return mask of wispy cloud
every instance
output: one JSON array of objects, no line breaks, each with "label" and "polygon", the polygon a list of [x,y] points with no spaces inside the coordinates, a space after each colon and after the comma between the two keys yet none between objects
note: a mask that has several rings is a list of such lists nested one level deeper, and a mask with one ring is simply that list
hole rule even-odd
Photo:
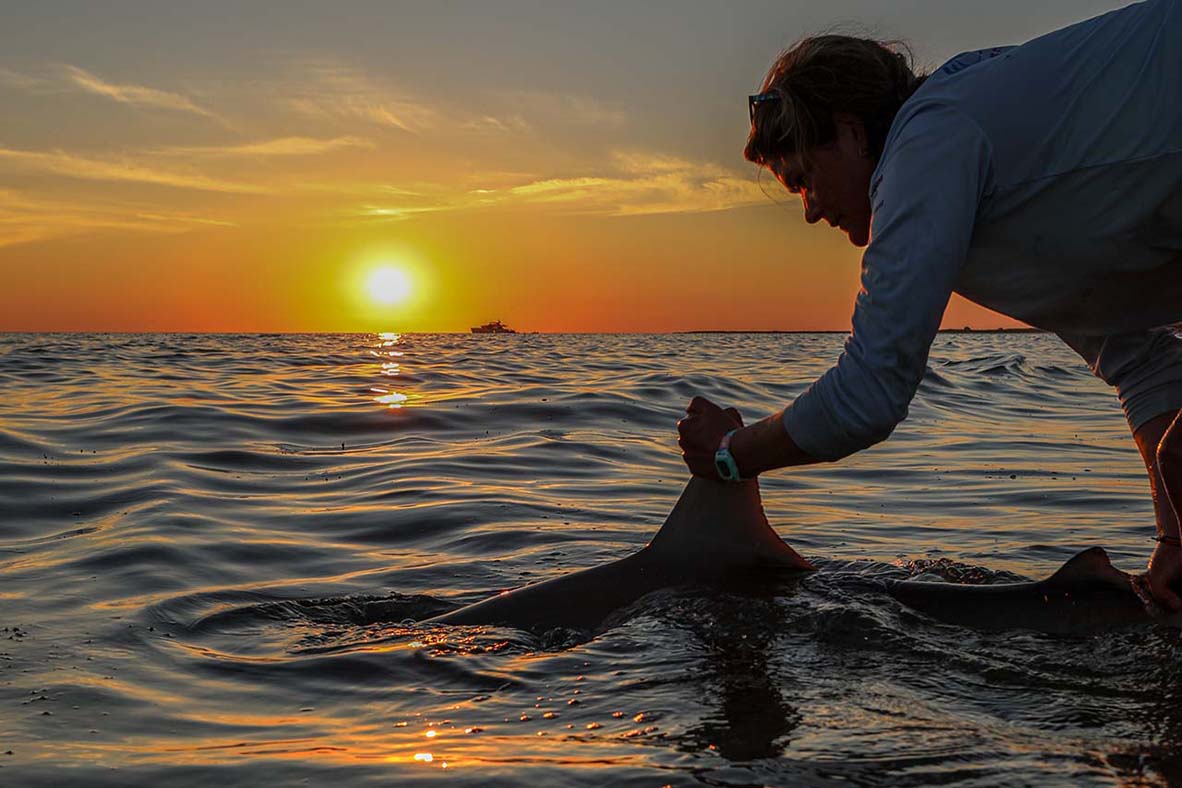
[{"label": "wispy cloud", "polygon": [[559,178],[535,181],[512,187],[507,190],[507,194],[526,198],[552,202],[569,202],[574,200],[599,199],[606,189],[618,187],[621,180],[601,177],[581,176],[583,177]]},{"label": "wispy cloud", "polygon": [[216,118],[213,113],[199,106],[187,97],[181,94],[133,84],[119,84],[108,82],[93,73],[77,67],[68,65],[63,67],[66,78],[74,85],[88,92],[105,97],[120,103],[152,107],[190,113],[205,117]]},{"label": "wispy cloud", "polygon": [[535,177],[509,185],[475,185],[461,192],[441,188],[420,190],[413,194],[394,195],[397,199],[385,200],[375,199],[355,207],[351,215],[366,220],[400,220],[428,212],[523,208],[616,216],[723,211],[767,202],[767,197],[752,176],[717,165],[637,152],[619,152],[601,173],[560,177]]},{"label": "wispy cloud", "polygon": [[306,137],[283,137],[255,142],[220,146],[177,146],[159,149],[155,152],[167,155],[222,157],[273,157],[317,155],[344,148],[374,147],[373,143],[360,137],[344,136],[332,138],[322,139]]},{"label": "wispy cloud", "polygon": [[588,127],[597,130],[627,126],[631,117],[622,107],[596,98],[574,93],[513,90],[471,91],[461,100],[451,93],[431,92],[331,58],[290,60],[271,90],[281,108],[316,121],[332,121],[353,129],[360,122],[416,134],[428,132],[454,137],[503,135],[508,136],[534,135],[551,127]]},{"label": "wispy cloud", "polygon": [[367,191],[368,200],[345,210],[344,214],[347,221],[381,222],[400,221],[422,214],[455,211],[476,206],[479,202],[463,192],[440,184],[416,183],[403,186],[385,184],[371,185]]},{"label": "wispy cloud", "polygon": [[451,210],[455,210],[458,206],[440,203],[428,205],[361,205],[352,215],[366,219],[389,221],[406,219],[418,214],[429,213]]},{"label": "wispy cloud", "polygon": [[2,84],[28,92],[39,93],[53,92],[55,90],[60,90],[60,85],[56,80],[30,74],[16,72],[8,69],[0,69],[0,84]]},{"label": "wispy cloud", "polygon": [[459,128],[468,131],[482,134],[486,133],[503,134],[519,134],[531,131],[534,127],[519,114],[512,114],[502,117],[497,117],[490,114],[483,114],[471,118],[459,124]]},{"label": "wispy cloud", "polygon": [[620,127],[629,123],[630,115],[624,108],[594,97],[572,93],[516,90],[498,93],[499,99],[519,115],[534,118],[544,118],[548,122],[556,120],[574,125],[602,127]]},{"label": "wispy cloud", "polygon": [[207,191],[237,193],[264,193],[271,190],[260,186],[217,179],[198,173],[157,168],[131,161],[122,161],[84,157],[60,151],[44,152],[0,148],[0,166],[7,165],[12,168],[52,173],[57,175],[88,180],[133,182]]},{"label": "wispy cloud", "polygon": [[172,213],[159,213],[141,212],[135,214],[136,218],[155,223],[154,227],[168,226],[178,229],[193,225],[223,227],[234,227],[239,226],[237,222],[209,217],[190,214]]},{"label": "wispy cloud", "polygon": [[543,179],[511,187],[508,191],[511,197],[533,205],[555,204],[571,210],[622,216],[667,213],[697,213],[727,210],[767,202],[767,197],[752,177],[715,164],[693,162],[666,156],[632,152],[621,152],[614,155],[614,171],[604,175]]},{"label": "wispy cloud", "polygon": [[434,127],[439,122],[439,114],[430,106],[411,97],[393,86],[372,78],[360,70],[330,62],[312,61],[296,65],[303,77],[293,85],[286,85],[286,96],[281,100],[288,108],[307,116],[345,120],[360,120],[413,133]]},{"label": "wispy cloud", "polygon": [[155,233],[174,233],[185,232],[201,226],[234,227],[236,223],[215,217],[183,212],[146,211],[140,206],[90,202],[78,203],[41,199],[29,194],[10,190],[0,190],[0,247],[73,236],[89,232],[112,230]]}]

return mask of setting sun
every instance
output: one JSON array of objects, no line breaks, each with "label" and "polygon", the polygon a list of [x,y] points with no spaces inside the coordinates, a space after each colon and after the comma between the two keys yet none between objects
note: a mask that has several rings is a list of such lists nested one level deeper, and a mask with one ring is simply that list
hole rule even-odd
[{"label": "setting sun", "polygon": [[366,291],[371,300],[381,305],[393,305],[403,302],[411,293],[411,281],[405,271],[391,266],[383,266],[370,273],[366,280]]}]

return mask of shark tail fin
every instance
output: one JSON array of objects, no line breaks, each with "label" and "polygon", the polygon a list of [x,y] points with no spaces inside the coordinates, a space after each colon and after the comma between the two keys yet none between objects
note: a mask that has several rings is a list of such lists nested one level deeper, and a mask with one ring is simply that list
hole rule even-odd
[{"label": "shark tail fin", "polygon": [[1072,557],[1044,583],[1048,586],[1053,587],[1058,585],[1073,586],[1091,582],[1099,582],[1118,585],[1126,589],[1128,585],[1128,576],[1114,567],[1103,548],[1097,546],[1085,550]]}]

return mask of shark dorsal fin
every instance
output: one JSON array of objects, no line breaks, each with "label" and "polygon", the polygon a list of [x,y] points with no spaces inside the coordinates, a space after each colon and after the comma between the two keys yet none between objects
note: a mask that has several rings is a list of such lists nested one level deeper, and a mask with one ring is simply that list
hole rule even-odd
[{"label": "shark dorsal fin", "polygon": [[813,567],[781,539],[770,525],[764,512],[758,484],[755,480],[734,484],[692,477],[663,525],[648,545],[650,555],[665,564],[690,569],[698,577],[761,566],[775,566],[808,571]]},{"label": "shark dorsal fin", "polygon": [[1076,586],[1100,582],[1113,582],[1127,586],[1127,578],[1124,573],[1114,567],[1103,548],[1097,546],[1085,550],[1072,557],[1044,583],[1048,586]]}]

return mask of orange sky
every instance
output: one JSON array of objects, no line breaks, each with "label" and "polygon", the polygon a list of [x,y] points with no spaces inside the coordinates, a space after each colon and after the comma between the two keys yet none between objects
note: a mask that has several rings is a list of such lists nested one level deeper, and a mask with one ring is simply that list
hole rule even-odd
[{"label": "orange sky", "polygon": [[[0,330],[223,331],[457,331],[499,317],[521,331],[670,331],[696,329],[846,329],[856,289],[860,254],[839,231],[803,223],[800,203],[740,157],[747,125],[745,98],[776,51],[798,31],[822,28],[844,13],[896,34],[908,31],[921,63],[933,64],[964,48],[1014,41],[1086,14],[1061,2],[1038,18],[956,17],[938,9],[891,12],[853,0],[826,10],[759,1],[766,24],[746,28],[721,6],[677,3],[680,16],[608,1],[592,16],[584,5],[541,6],[510,0],[494,14],[479,5],[395,13],[382,4],[355,2],[346,16],[279,5],[171,10],[136,2],[91,17],[29,6],[13,13],[0,34],[0,96],[6,108],[0,143]],[[366,276],[383,264],[405,271],[413,285],[407,301],[382,306],[366,293]],[[1009,327],[1020,325],[954,298],[944,326]],[[450,52],[441,44],[467,30],[476,48]]]},{"label": "orange sky", "polygon": [[[239,228],[215,228],[168,234],[85,233],[48,243],[15,245],[2,249],[7,284],[2,325],[7,330],[211,331],[453,331],[500,317],[522,331],[661,331],[699,329],[844,329],[857,287],[859,253],[838,234],[803,225],[798,216],[775,206],[730,213],[642,217],[544,216],[528,211],[453,218],[425,218],[396,225],[350,229],[274,226],[247,234]],[[381,305],[366,293],[366,274],[382,264],[405,270],[412,283],[412,295],[403,304]],[[946,316],[946,326],[1019,325],[957,299]]]}]

